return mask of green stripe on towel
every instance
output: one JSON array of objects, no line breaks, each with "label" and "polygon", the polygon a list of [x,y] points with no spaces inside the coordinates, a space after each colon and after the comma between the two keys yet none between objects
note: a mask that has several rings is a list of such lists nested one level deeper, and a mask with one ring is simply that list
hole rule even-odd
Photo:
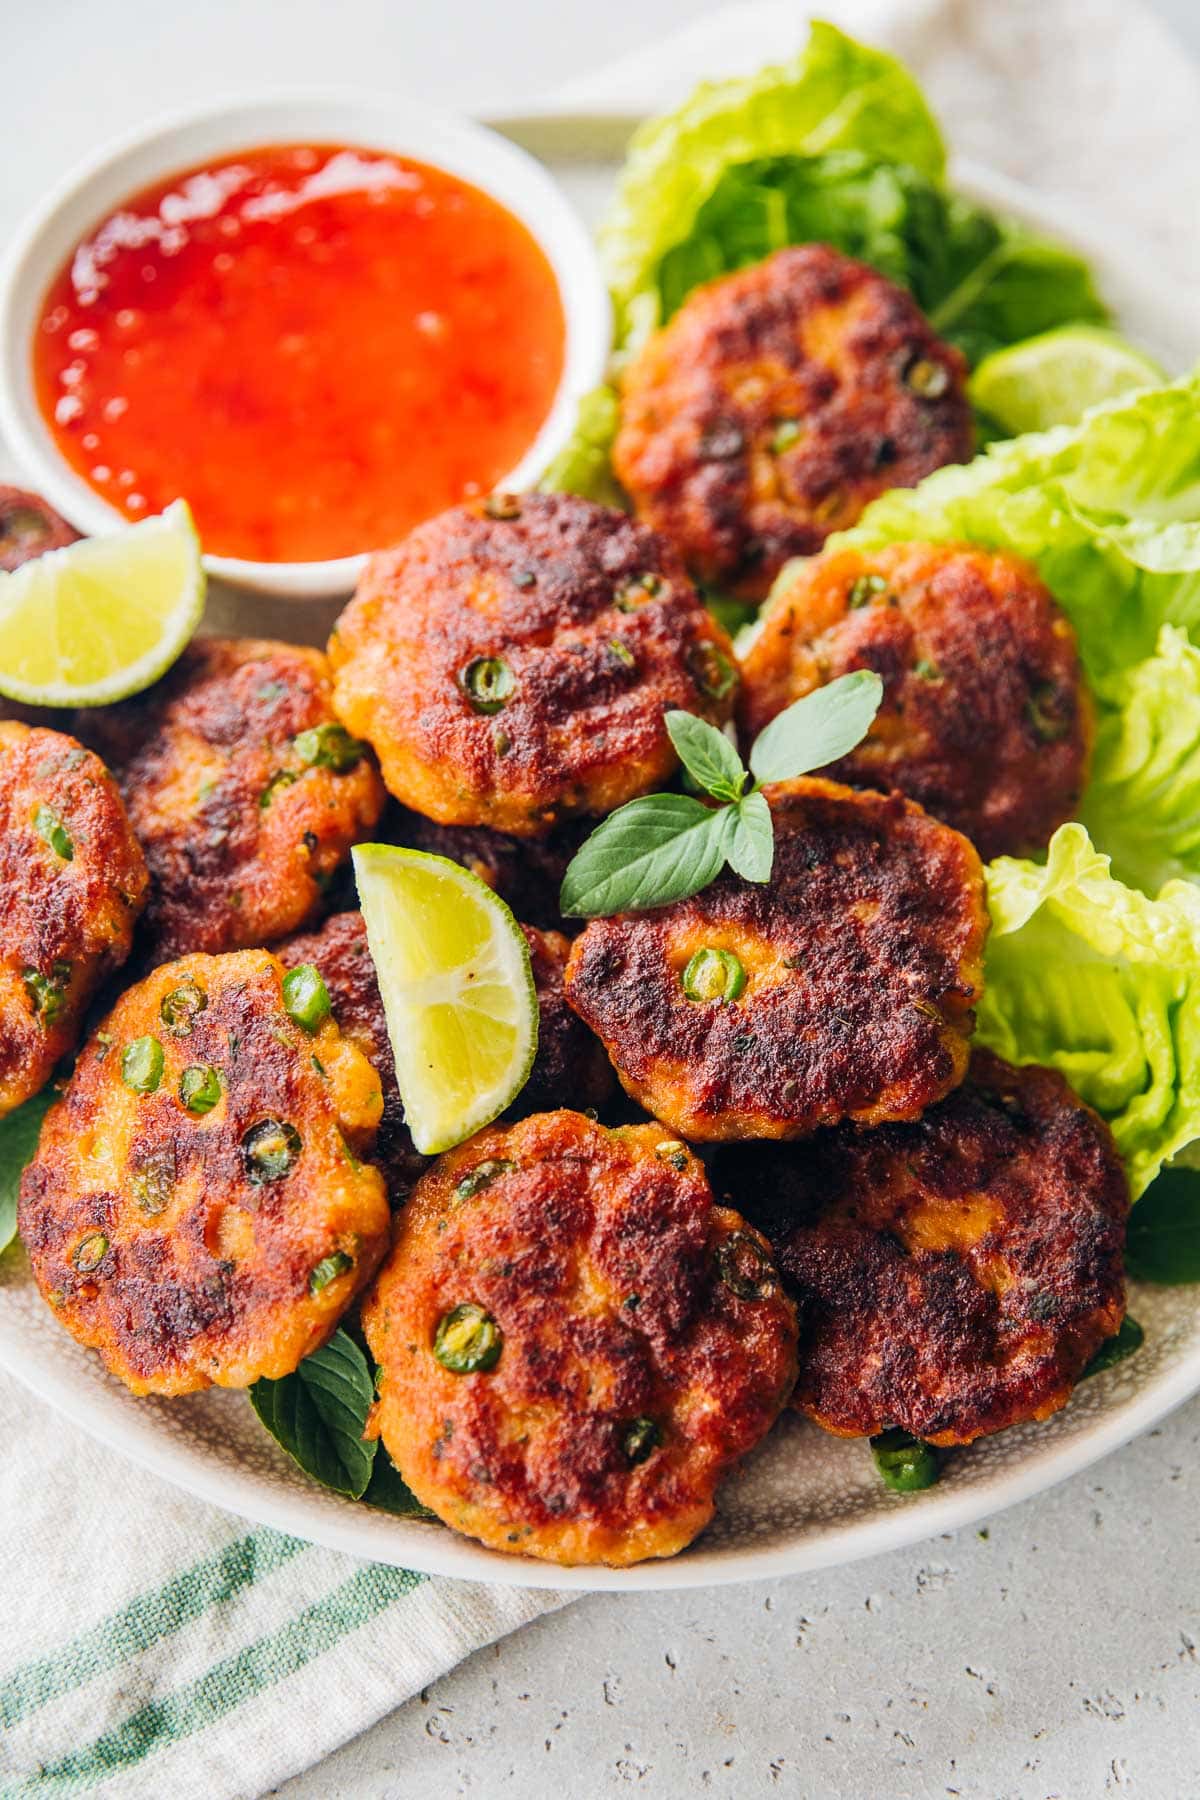
[{"label": "green stripe on towel", "polygon": [[379,1565],[365,1565],[336,1589],[280,1629],[210,1668],[206,1674],[166,1698],[149,1703],[91,1744],[52,1763],[5,1790],[6,1800],[83,1792],[140,1763],[145,1757],[205,1729],[294,1673],[423,1583],[425,1575]]},{"label": "green stripe on towel", "polygon": [[237,1540],[161,1585],[138,1596],[56,1654],[25,1664],[0,1685],[0,1728],[9,1729],[41,1707],[148,1649],[212,1608],[262,1579],[309,1546],[302,1540],[263,1528]]}]

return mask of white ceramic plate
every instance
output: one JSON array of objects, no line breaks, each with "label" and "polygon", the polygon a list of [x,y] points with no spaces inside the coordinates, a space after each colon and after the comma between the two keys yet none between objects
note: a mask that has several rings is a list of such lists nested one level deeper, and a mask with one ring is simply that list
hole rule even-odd
[{"label": "white ceramic plate", "polygon": [[[1146,1330],[1146,1343],[1135,1357],[1082,1385],[1068,1407],[1048,1423],[1012,1429],[951,1458],[938,1485],[922,1494],[896,1497],[882,1488],[864,1444],[835,1439],[790,1415],[721,1492],[717,1520],[696,1545],[675,1560],[626,1570],[564,1569],[491,1552],[434,1524],[402,1520],[335,1497],[308,1481],[263,1431],[243,1394],[217,1391],[174,1401],[136,1400],[60,1329],[37,1293],[22,1253],[16,1249],[0,1261],[0,1363],[43,1400],[134,1461],[225,1509],[357,1556],[438,1574],[565,1590],[683,1588],[812,1570],[865,1556],[979,1520],[1081,1469],[1153,1424],[1200,1388],[1200,1297],[1191,1288],[1132,1288],[1129,1308]],[[975,168],[958,167],[956,185],[1075,246],[1088,255],[1125,331],[1174,370],[1185,368],[1199,351],[1187,296],[1169,293],[1146,260],[1073,222],[1025,191]],[[550,114],[497,124],[550,163],[589,219],[607,194],[631,121],[606,117],[579,118]],[[315,642],[325,627],[323,617],[215,589],[209,615],[221,628],[296,636],[300,619]]]}]

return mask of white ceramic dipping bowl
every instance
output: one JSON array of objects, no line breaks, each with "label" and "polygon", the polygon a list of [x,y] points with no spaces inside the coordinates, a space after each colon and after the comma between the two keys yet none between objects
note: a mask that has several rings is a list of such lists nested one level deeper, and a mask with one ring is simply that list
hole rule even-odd
[{"label": "white ceramic dipping bowl", "polygon": [[[26,222],[0,269],[0,432],[30,481],[78,530],[91,535],[112,531],[130,522],[82,480],[62,457],[37,405],[32,376],[32,343],[46,290],[79,241],[132,194],[211,158],[278,143],[335,143],[401,155],[439,168],[487,192],[522,221],[542,248],[557,279],[566,319],[565,366],[551,410],[527,454],[499,485],[519,489],[532,483],[570,435],[579,398],[602,379],[611,337],[610,305],[592,240],[553,177],[534,157],[485,127],[399,96],[346,91],[240,100],[154,122],[116,143],[65,179]],[[361,555],[317,562],[262,562],[206,554],[208,573],[243,588],[295,599],[334,597],[350,592],[366,559]]]}]

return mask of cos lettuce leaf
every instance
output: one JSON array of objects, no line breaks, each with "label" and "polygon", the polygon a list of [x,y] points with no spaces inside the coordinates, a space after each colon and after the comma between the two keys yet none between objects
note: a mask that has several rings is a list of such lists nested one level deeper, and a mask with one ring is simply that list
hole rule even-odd
[{"label": "cos lettuce leaf", "polygon": [[658,319],[667,320],[697,284],[759,260],[786,245],[819,240],[868,263],[911,292],[940,334],[958,345],[973,364],[992,351],[1058,325],[1107,318],[1085,265],[1077,256],[946,192],[936,181],[912,167],[849,150],[813,157],[790,155],[731,165],[698,210],[691,231],[668,250],[654,273]]},{"label": "cos lettuce leaf", "polygon": [[1161,629],[1156,654],[1135,666],[1111,692],[1115,704],[1101,711],[1091,772],[1080,816],[1095,841],[1104,847],[1119,878],[1154,894],[1169,880],[1183,878],[1200,881],[1200,654],[1183,631],[1168,624]]},{"label": "cos lettuce leaf", "polygon": [[617,482],[611,466],[611,449],[619,423],[619,400],[614,388],[603,384],[582,398],[573,436],[547,468],[538,484],[541,491],[572,493],[605,505],[624,508],[628,503]]},{"label": "cos lettuce leaf", "polygon": [[[601,232],[601,248],[622,325],[617,336],[624,340],[634,297],[651,294],[654,274],[666,253],[688,236],[699,211],[728,167],[756,159],[784,155],[818,156],[833,150],[852,149],[877,159],[900,162],[936,181],[944,173],[945,149],[939,130],[914,80],[895,58],[856,42],[825,22],[814,22],[806,48],[788,64],[768,68],[751,77],[702,84],[679,109],[644,124],[633,136],[611,213]],[[654,320],[642,318],[642,330]]]},{"label": "cos lettuce leaf", "polygon": [[1117,881],[1080,824],[1061,826],[1051,842],[1045,866],[1002,857],[987,868],[988,902],[992,920],[978,1030],[980,1039],[1009,1061],[1053,1065],[1109,1123],[1128,1169],[1135,1199],[1168,1160],[1200,1136],[1200,891],[1186,883],[1171,882],[1155,901]]},{"label": "cos lettuce leaf", "polygon": [[891,491],[872,504],[854,529],[830,539],[831,547],[874,547],[905,540],[972,541],[1032,560],[1075,625],[1085,670],[1103,704],[1119,708],[1128,698],[1129,670],[1159,653],[1159,634],[1164,623],[1200,637],[1200,371],[1186,379],[1093,408],[1080,423],[993,444],[970,464],[943,467],[913,489]]}]

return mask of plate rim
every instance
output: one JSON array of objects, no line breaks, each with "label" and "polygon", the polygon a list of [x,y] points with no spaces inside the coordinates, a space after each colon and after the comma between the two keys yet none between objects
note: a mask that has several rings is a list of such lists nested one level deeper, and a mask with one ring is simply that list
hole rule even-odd
[{"label": "plate rim", "polygon": [[[335,1551],[429,1575],[563,1593],[677,1591],[812,1573],[911,1545],[990,1517],[1081,1472],[1156,1424],[1200,1391],[1200,1344],[1084,1430],[964,1488],[899,1497],[888,1511],[821,1528],[796,1543],[706,1552],[703,1535],[678,1557],[619,1569],[590,1566],[568,1568],[495,1552],[450,1530],[364,1508],[361,1503],[271,1484],[253,1473],[213,1466],[202,1448],[182,1447],[174,1435],[156,1428],[153,1411],[126,1416],[114,1389],[110,1406],[66,1370],[29,1362],[19,1327],[6,1323],[0,1311],[0,1368],[94,1439],[187,1493],[221,1510]],[[1141,277],[1134,243],[1076,208],[1042,195],[967,159],[952,159],[950,179],[957,190],[1050,233],[1116,275],[1168,343],[1182,334],[1191,304],[1179,285]],[[485,114],[480,122],[520,142],[529,131],[604,132],[614,143],[638,124],[638,115],[619,111],[574,111],[550,106]],[[26,1258],[21,1269],[6,1271],[6,1280],[31,1280]]]}]

